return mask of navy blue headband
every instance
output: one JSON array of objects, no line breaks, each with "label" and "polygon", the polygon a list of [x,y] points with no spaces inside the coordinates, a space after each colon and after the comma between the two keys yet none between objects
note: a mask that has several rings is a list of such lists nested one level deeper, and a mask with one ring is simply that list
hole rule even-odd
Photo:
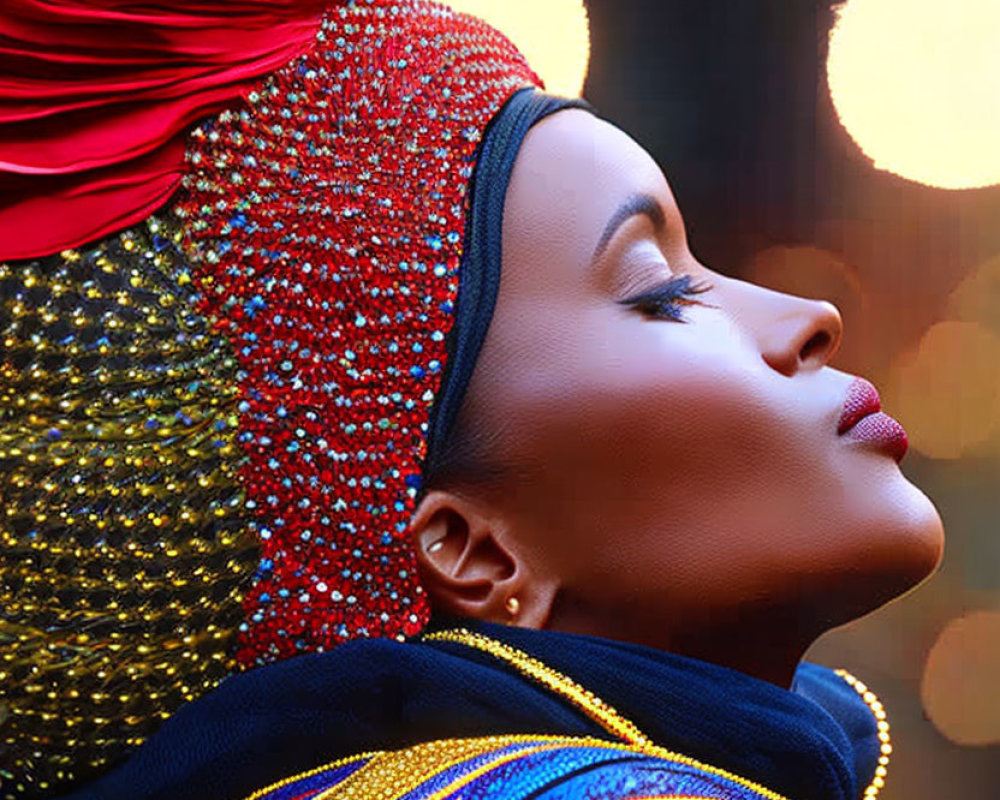
[{"label": "navy blue headband", "polygon": [[568,108],[581,108],[594,113],[593,107],[584,100],[552,96],[530,86],[513,94],[489,123],[474,157],[477,161],[470,183],[471,203],[465,234],[464,249],[459,271],[459,286],[454,323],[448,341],[448,354],[440,388],[429,418],[428,447],[423,469],[424,476],[434,471],[454,424],[471,378],[492,317],[500,285],[502,221],[505,198],[515,160],[525,135],[534,124],[554,112]]}]

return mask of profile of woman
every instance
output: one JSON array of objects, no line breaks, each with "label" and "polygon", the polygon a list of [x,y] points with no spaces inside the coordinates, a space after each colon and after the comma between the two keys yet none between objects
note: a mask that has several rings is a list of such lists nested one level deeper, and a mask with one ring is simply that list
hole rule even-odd
[{"label": "profile of woman", "polygon": [[356,0],[343,4],[241,2],[239,22],[209,2],[173,4],[173,10],[27,2],[1,12],[15,73],[2,92],[0,290],[3,504],[0,520],[0,796],[85,798],[398,797],[664,797],[852,799],[877,795],[891,750],[883,708],[857,678],[800,660],[815,638],[900,596],[932,573],[942,554],[942,523],[930,500],[899,471],[907,440],[869,382],[828,366],[844,333],[836,307],[727,278],[693,257],[667,177],[639,144],[584,102],[551,96],[511,42],[484,23],[427,0]]}]

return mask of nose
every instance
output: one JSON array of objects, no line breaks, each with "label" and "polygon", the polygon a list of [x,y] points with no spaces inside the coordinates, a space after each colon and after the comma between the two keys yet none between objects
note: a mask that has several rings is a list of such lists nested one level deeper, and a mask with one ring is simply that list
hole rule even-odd
[{"label": "nose", "polygon": [[801,371],[817,370],[829,363],[839,348],[843,332],[843,323],[839,310],[830,301],[810,299],[784,293],[740,281],[735,282],[742,285],[738,305],[738,315],[748,334],[756,338],[763,358],[768,365],[785,376],[791,376]]}]

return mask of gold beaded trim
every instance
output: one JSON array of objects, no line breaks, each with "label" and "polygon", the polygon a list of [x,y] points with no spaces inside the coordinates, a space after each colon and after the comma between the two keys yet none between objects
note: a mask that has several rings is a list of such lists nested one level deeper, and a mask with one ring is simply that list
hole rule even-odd
[{"label": "gold beaded trim", "polygon": [[518,649],[480,634],[473,633],[464,628],[427,634],[423,640],[453,642],[476,648],[509,663],[529,677],[568,699],[609,732],[629,743],[641,747],[652,745],[651,739],[641,732],[635,724],[621,716],[615,709],[572,680]]},{"label": "gold beaded trim", "polygon": [[[337,800],[341,798],[356,800],[395,800],[412,792],[428,780],[471,759],[520,744],[528,745],[513,752],[499,752],[488,762],[460,776],[425,799],[443,800],[492,770],[524,756],[568,746],[585,746],[630,753],[638,753],[675,761],[732,781],[751,789],[767,800],[788,800],[782,796],[731,774],[653,745],[641,747],[589,737],[552,735],[514,734],[489,736],[470,739],[446,739],[424,743],[396,751],[380,751],[344,758],[284,779],[254,793],[244,800],[258,800],[299,780],[361,760],[372,759],[354,773],[335,785],[319,792],[313,800]],[[642,800],[712,800],[700,795],[671,795],[654,795]]]},{"label": "gold beaded trim", "polygon": [[475,757],[516,744],[530,744],[535,746],[520,749],[513,754],[504,754],[490,763],[489,768],[501,765],[511,756],[517,757],[547,749],[552,749],[569,744],[619,748],[622,746],[594,738],[523,734],[489,736],[470,739],[452,739],[427,742],[397,751],[372,751],[340,759],[278,781],[251,794],[244,800],[257,800],[301,780],[363,760],[370,759],[358,772],[317,795],[314,800],[330,799],[343,791],[349,796],[362,797],[368,800],[401,796],[409,792],[431,777]]},{"label": "gold beaded trim", "polygon": [[353,762],[369,758],[378,754],[378,752],[368,752],[343,758],[338,760],[280,780],[259,790],[249,796],[244,800],[256,800],[297,781],[302,780],[320,773],[344,766]]},{"label": "gold beaded trim", "polygon": [[[429,780],[481,755],[493,754],[489,761],[459,776],[424,800],[443,800],[483,775],[505,764],[535,753],[559,748],[568,744],[595,744],[600,740],[583,740],[570,737],[542,737],[526,735],[500,735],[468,739],[444,739],[420,744],[402,750],[380,753],[370,762],[340,783],[317,794],[313,800],[335,800],[339,798],[357,798],[365,800],[395,800],[409,795]],[[531,745],[512,752],[495,752],[511,745],[525,743]]]},{"label": "gold beaded trim", "polygon": [[858,693],[869,707],[876,719],[878,730],[878,737],[881,743],[881,751],[874,777],[863,793],[863,797],[868,800],[876,797],[880,790],[884,787],[887,768],[892,750],[886,713],[883,706],[874,693],[870,691],[867,685],[845,670],[837,669],[834,673],[840,677]]},{"label": "gold beaded trim", "polygon": [[522,651],[486,636],[462,628],[425,634],[422,639],[426,641],[443,641],[461,644],[478,649],[510,664],[520,672],[565,698],[608,731],[624,740],[633,750],[679,763],[731,781],[757,792],[767,800],[787,800],[783,796],[755,782],[654,744],[634,723],[623,717],[612,707],[568,677]]}]

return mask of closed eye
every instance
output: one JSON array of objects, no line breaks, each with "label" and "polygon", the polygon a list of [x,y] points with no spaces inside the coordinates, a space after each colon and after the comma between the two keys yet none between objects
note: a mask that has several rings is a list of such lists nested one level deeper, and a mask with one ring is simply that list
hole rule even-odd
[{"label": "closed eye", "polygon": [[685,274],[673,277],[651,288],[618,301],[618,303],[638,310],[645,315],[658,319],[667,319],[672,321],[685,322],[681,308],[684,305],[698,304],[705,305],[699,301],[691,299],[694,295],[705,292],[713,288],[711,283],[707,282],[692,283],[692,275]]}]

